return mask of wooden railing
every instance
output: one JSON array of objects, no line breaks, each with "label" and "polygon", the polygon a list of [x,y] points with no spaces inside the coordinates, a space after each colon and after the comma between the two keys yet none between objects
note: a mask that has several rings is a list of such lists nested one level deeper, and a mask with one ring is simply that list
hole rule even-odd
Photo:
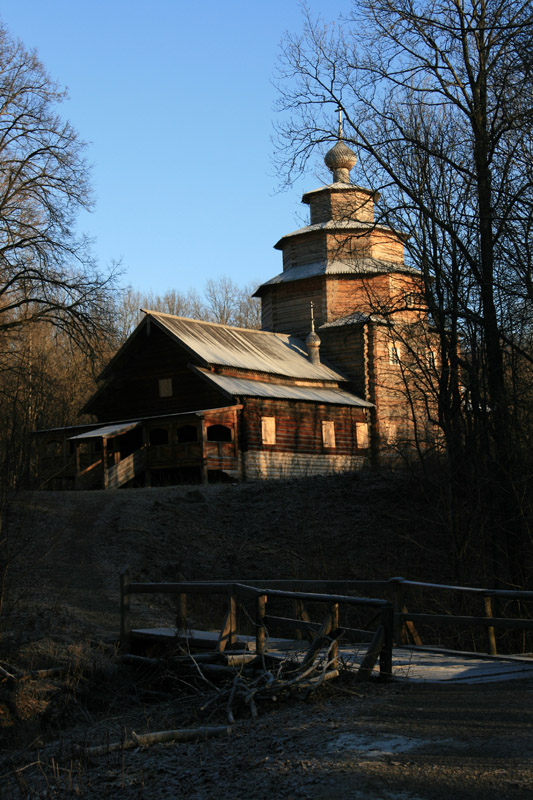
[{"label": "wooden railing", "polygon": [[[399,643],[403,640],[406,626],[416,644],[422,643],[413,623],[426,623],[432,626],[451,625],[465,628],[485,628],[487,633],[487,652],[492,655],[497,655],[496,630],[525,630],[533,631],[533,619],[501,617],[493,617],[493,599],[504,599],[524,602],[533,601],[533,591],[491,589],[440,584],[408,580],[400,577],[389,579],[388,584],[392,587],[395,623],[395,638]],[[411,587],[424,592],[438,593],[442,592],[446,593],[453,592],[465,596],[478,597],[483,603],[483,615],[477,616],[411,612],[407,610],[405,603],[406,590]]]},{"label": "wooden railing", "polygon": [[[268,636],[268,629],[273,626],[296,630],[299,635],[317,635],[321,625],[310,621],[305,612],[304,603],[315,601],[331,605],[332,625],[338,625],[338,604],[373,607],[378,610],[380,621],[376,631],[345,629],[343,635],[345,641],[369,643],[369,653],[380,654],[380,669],[383,674],[390,674],[393,641],[398,645],[407,644],[408,638],[417,646],[424,646],[415,624],[421,623],[434,634],[440,627],[451,626],[460,630],[485,628],[487,635],[486,653],[497,655],[496,631],[505,630],[533,631],[533,619],[527,618],[493,616],[493,599],[533,602],[533,592],[529,591],[468,587],[407,580],[400,577],[379,581],[348,580],[344,581],[275,580],[256,582],[251,587],[248,582],[215,581],[211,582],[186,582],[163,584],[130,583],[129,573],[124,573],[122,580],[121,640],[125,641],[129,634],[129,596],[135,593],[162,592],[179,596],[177,625],[182,628],[187,628],[187,598],[188,594],[226,595],[228,609],[220,635],[219,648],[223,649],[228,644],[233,645],[236,639],[236,603],[246,598],[255,598],[256,647],[260,653]],[[482,604],[482,612],[478,615],[408,611],[406,604],[409,590],[431,594],[452,592],[479,598]],[[295,612],[294,618],[275,617],[266,613],[266,599],[278,597],[293,600]],[[364,592],[374,597],[354,596]]]},{"label": "wooden railing", "polygon": [[[273,588],[283,588],[290,587],[295,590],[349,593],[362,592],[388,599],[392,602],[394,610],[394,642],[399,645],[406,643],[408,638],[420,647],[423,643],[414,623],[425,623],[433,629],[448,625],[464,629],[469,628],[485,628],[487,632],[487,641],[486,652],[492,655],[498,655],[496,630],[512,630],[533,631],[533,622],[531,618],[513,617],[495,617],[493,613],[493,600],[514,600],[520,602],[533,601],[533,592],[520,590],[479,588],[408,580],[402,577],[395,577],[385,580],[310,581],[304,580],[280,580],[268,581],[266,585]],[[406,605],[409,588],[425,594],[451,593],[478,598],[482,603],[482,612],[478,615],[460,615],[449,613],[410,612]]]},{"label": "wooden railing", "polygon": [[105,481],[105,488],[114,489],[119,488],[144,470],[146,462],[146,454],[144,448],[140,448],[106,470]]},{"label": "wooden railing", "polygon": [[[237,604],[252,604],[255,610],[246,617],[254,619],[256,653],[261,654],[267,650],[270,630],[275,627],[287,628],[306,633],[321,647],[326,639],[331,642],[330,656],[332,663],[336,664],[338,656],[338,640],[341,636],[348,641],[364,642],[368,645],[366,654],[359,668],[359,676],[363,678],[370,675],[379,657],[380,676],[388,678],[392,673],[393,615],[392,604],[386,600],[334,593],[289,590],[284,588],[276,588],[271,584],[254,586],[244,583],[226,581],[204,582],[146,583],[131,582],[128,569],[121,575],[121,626],[120,637],[122,646],[127,648],[131,635],[131,622],[130,599],[133,594],[159,593],[175,595],[178,599],[177,630],[187,630],[187,599],[189,595],[224,595],[227,601],[227,609],[218,639],[218,648],[221,652],[228,646],[234,646],[238,640],[237,619]],[[347,628],[339,628],[339,606],[344,606],[374,611],[375,630]],[[266,613],[267,602],[274,599],[291,600],[296,613],[294,618],[273,616]],[[305,611],[303,603],[327,605],[326,617],[320,622],[311,622]]]}]

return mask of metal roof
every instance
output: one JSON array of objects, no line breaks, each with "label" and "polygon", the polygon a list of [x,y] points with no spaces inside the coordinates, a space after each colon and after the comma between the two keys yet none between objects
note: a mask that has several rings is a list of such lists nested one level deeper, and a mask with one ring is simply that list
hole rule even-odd
[{"label": "metal roof", "polygon": [[408,239],[408,235],[385,225],[371,221],[360,221],[349,219],[342,220],[330,220],[323,222],[311,224],[291,232],[283,236],[274,246],[275,249],[282,249],[286,240],[312,233],[324,231],[326,232],[351,231],[359,231],[361,236],[366,236],[367,233],[375,230],[393,235],[402,240]]},{"label": "metal roof", "polygon": [[146,314],[207,365],[220,366],[307,380],[339,382],[348,379],[340,372],[324,364],[314,365],[309,361],[304,344],[297,338],[284,334],[235,327],[178,317],[153,311],[145,311]]},{"label": "metal roof", "polygon": [[344,405],[367,408],[372,408],[373,404],[362,399],[351,393],[341,389],[299,386],[288,384],[269,383],[211,373],[204,370],[197,369],[205,378],[227,393],[234,396],[248,396],[298,400],[340,405]]},{"label": "metal roof", "polygon": [[351,314],[326,323],[322,324],[319,329],[348,326],[349,325],[355,325],[370,322],[383,323],[388,321],[384,315],[370,314],[357,311]]},{"label": "metal roof", "polygon": [[353,260],[333,261],[319,261],[291,267],[261,285],[253,296],[257,296],[262,288],[271,285],[296,281],[323,275],[355,275],[397,272],[420,275],[420,271],[403,263],[393,262],[366,257],[361,257]]},{"label": "metal roof", "polygon": [[375,197],[379,200],[380,195],[379,191],[371,189],[354,184],[337,181],[320,187],[316,189],[305,192],[302,198],[302,202],[308,202],[306,198],[313,195],[329,191],[332,192],[348,193],[353,192],[363,193]]},{"label": "metal roof", "polygon": [[84,440],[92,438],[112,438],[122,434],[141,425],[141,421],[139,420],[119,423],[104,426],[69,438],[69,440]]}]

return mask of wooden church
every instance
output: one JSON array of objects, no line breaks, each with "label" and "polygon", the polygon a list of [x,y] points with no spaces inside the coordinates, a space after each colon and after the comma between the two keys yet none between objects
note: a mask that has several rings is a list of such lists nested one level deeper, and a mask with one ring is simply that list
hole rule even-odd
[{"label": "wooden church", "polygon": [[173,316],[150,310],[101,374],[99,388],[81,411],[97,419],[93,424],[37,432],[39,485],[54,488],[106,488],[226,480],[257,480],[352,471],[387,461],[402,449],[430,445],[436,436],[426,386],[436,368],[432,332],[428,324],[420,272],[404,264],[403,234],[375,222],[374,207],[378,194],[349,183],[356,156],[340,138],[324,159],[334,182],[305,194],[302,201],[310,206],[310,225],[283,236],[275,247],[283,252],[283,271],[256,290],[262,305],[262,330],[249,330]]}]

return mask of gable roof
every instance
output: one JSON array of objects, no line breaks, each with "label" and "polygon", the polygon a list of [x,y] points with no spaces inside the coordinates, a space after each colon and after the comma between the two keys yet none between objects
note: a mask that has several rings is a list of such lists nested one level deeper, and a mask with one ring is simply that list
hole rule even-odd
[{"label": "gable roof", "polygon": [[148,319],[154,322],[206,366],[215,366],[268,374],[295,379],[332,382],[347,381],[346,375],[323,363],[316,365],[309,361],[305,345],[298,339],[290,335],[235,327],[185,318],[143,309]]}]

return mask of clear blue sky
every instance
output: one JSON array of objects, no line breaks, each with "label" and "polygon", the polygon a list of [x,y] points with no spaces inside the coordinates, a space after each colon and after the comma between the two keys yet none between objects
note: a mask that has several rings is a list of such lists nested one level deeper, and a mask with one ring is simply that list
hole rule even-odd
[{"label": "clear blue sky", "polygon": [[[284,234],[301,225],[301,194],[318,183],[312,174],[288,192],[278,193],[278,178],[273,174],[271,137],[276,91],[272,84],[280,40],[285,29],[296,33],[302,26],[299,0],[207,0],[196,4],[182,0],[90,0],[2,0],[0,18],[14,36],[36,50],[51,76],[70,91],[62,112],[89,144],[88,159],[92,163],[96,211],[80,219],[80,227],[96,239],[94,250],[102,266],[121,258],[124,270],[123,284],[142,290],[202,288],[206,279],[229,274],[240,286],[252,280],[264,281],[281,271],[281,255],[271,247]],[[349,0],[309,0],[311,9],[331,19],[349,8]]]}]

